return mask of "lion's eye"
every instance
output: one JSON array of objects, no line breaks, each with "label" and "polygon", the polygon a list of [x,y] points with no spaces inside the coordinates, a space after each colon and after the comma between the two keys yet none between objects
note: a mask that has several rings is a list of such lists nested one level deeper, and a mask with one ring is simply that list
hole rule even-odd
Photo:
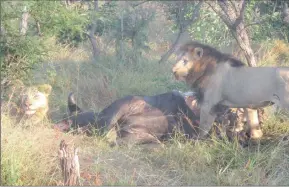
[{"label": "lion's eye", "polygon": [[183,61],[183,65],[186,65],[188,61],[189,60],[184,59]]}]

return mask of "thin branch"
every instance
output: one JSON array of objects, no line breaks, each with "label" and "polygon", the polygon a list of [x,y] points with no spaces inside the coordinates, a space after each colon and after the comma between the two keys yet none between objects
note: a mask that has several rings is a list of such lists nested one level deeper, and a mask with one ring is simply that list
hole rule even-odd
[{"label": "thin branch", "polygon": [[265,20],[259,20],[251,23],[244,26],[244,30],[245,29],[251,26],[261,24],[265,22],[267,20],[263,19]]}]

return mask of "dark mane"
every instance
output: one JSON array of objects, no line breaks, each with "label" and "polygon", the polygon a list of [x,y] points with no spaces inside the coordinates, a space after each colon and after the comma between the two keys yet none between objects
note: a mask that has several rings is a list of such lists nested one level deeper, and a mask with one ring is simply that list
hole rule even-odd
[{"label": "dark mane", "polygon": [[187,43],[180,48],[181,51],[186,51],[190,48],[194,48],[198,47],[203,49],[204,55],[205,56],[209,56],[215,58],[217,61],[217,63],[228,63],[232,66],[230,67],[241,67],[246,65],[241,61],[233,56],[229,54],[223,53],[212,47],[208,45],[207,45],[194,41],[191,42]]}]

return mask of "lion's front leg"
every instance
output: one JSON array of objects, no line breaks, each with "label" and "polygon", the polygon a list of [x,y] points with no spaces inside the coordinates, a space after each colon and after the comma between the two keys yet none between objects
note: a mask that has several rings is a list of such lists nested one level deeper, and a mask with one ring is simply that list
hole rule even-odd
[{"label": "lion's front leg", "polygon": [[204,138],[204,136],[208,134],[213,124],[216,117],[216,115],[213,111],[211,106],[207,105],[203,105],[201,108],[200,115],[200,119],[199,134],[199,138]]}]

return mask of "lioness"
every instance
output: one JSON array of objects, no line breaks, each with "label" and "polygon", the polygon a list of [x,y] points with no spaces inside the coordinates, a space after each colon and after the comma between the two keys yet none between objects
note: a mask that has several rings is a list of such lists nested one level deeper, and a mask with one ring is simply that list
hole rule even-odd
[{"label": "lioness", "polygon": [[48,98],[51,92],[52,88],[50,85],[46,84],[42,84],[42,85],[33,86],[25,88],[19,93],[19,97],[17,101],[16,101],[14,105],[13,102],[9,102],[11,103],[5,105],[6,108],[12,117],[16,117],[17,122],[24,121],[28,126],[37,124],[43,120],[46,116],[49,109],[48,100]]},{"label": "lioness", "polygon": [[[76,103],[72,92],[68,98],[68,106],[70,113],[70,117],[62,122],[57,124],[56,128],[66,132],[69,128],[77,129],[80,127],[85,130],[88,130],[90,126],[103,132],[115,128],[117,135],[117,144],[130,142],[137,143],[146,143],[157,142],[169,138],[173,133],[175,128],[179,130],[189,138],[197,138],[196,129],[199,123],[199,109],[196,102],[195,93],[191,92],[183,93],[178,91],[174,91],[152,96],[127,96],[117,100],[103,110],[99,114],[92,111],[83,111]],[[218,117],[216,120],[217,123],[229,123],[233,126],[239,122],[234,114],[225,107],[221,108],[218,108]],[[231,128],[229,133],[231,138],[237,133]],[[240,137],[241,143],[245,141],[244,137]]]},{"label": "lioness", "polygon": [[181,47],[179,51],[179,56],[177,62],[172,69],[176,79],[185,81],[185,82],[199,93],[199,103],[201,104],[200,125],[200,137],[202,137],[208,133],[216,116],[215,107],[219,105],[222,105],[235,108],[255,108],[268,106],[274,103],[280,107],[288,109],[289,107],[289,68],[285,67],[248,67],[239,60],[227,54],[222,53],[212,47],[196,42],[189,42]]}]

